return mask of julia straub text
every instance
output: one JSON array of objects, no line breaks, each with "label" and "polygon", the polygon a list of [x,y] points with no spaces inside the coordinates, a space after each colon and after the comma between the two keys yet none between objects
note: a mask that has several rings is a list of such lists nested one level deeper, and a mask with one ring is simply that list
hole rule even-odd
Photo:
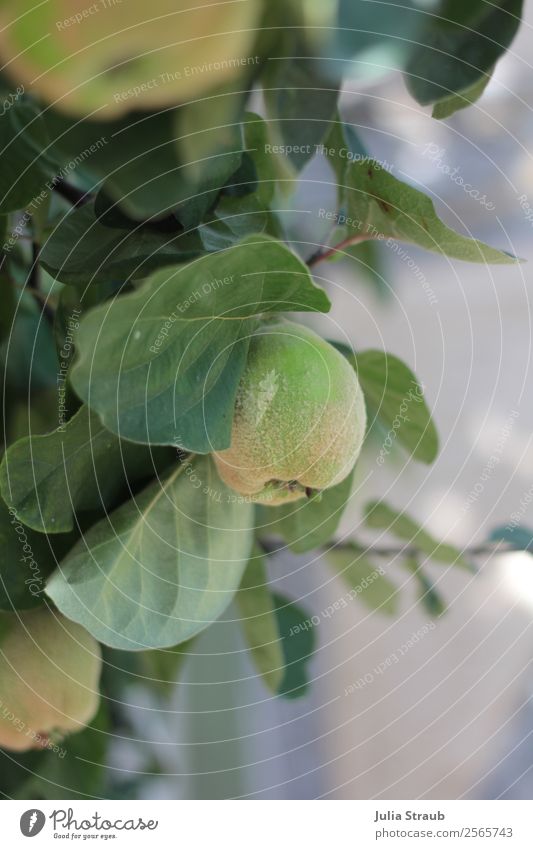
[{"label": "julia straub text", "polygon": [[383,811],[376,810],[375,815],[374,822],[389,821],[428,821],[432,820],[437,821],[442,821],[445,819],[445,815],[442,811],[430,812],[418,812],[410,810],[407,810],[403,812],[397,812],[393,810]]}]

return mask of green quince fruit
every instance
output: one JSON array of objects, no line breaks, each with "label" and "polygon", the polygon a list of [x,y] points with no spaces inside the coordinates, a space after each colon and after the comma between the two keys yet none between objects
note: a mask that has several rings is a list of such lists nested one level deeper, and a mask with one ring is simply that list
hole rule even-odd
[{"label": "green quince fruit", "polygon": [[339,484],[351,471],[359,455],[365,434],[366,418],[364,398],[354,369],[334,347],[309,329],[297,324],[276,319],[261,325],[252,338],[246,367],[238,389],[230,448],[213,453],[221,479],[235,491],[259,503],[273,505],[296,500]]},{"label": "green quince fruit", "polygon": [[101,668],[101,656],[99,644],[83,627],[44,607],[32,610],[2,615],[0,643],[0,747],[18,751],[47,747],[68,733],[82,730],[94,717],[99,703],[98,685]]},{"label": "green quince fruit", "polygon": [[3,0],[0,10],[0,54],[5,71],[18,83],[23,83],[29,93],[39,96],[59,110],[75,116],[91,116],[100,120],[115,118],[131,110],[153,110],[187,102],[240,76],[259,60],[251,55],[263,6],[261,0],[243,0],[239,2],[204,0],[121,0],[48,0],[38,3],[33,0]]}]

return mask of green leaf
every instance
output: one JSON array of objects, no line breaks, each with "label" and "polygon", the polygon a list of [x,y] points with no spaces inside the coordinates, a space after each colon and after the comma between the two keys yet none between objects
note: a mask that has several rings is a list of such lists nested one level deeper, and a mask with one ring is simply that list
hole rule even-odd
[{"label": "green leaf", "polygon": [[236,504],[230,490],[220,481],[209,457],[177,466],[166,480],[154,482],[137,497],[123,505],[93,527],[68,555],[48,583],[47,592],[61,612],[84,627],[104,644],[132,651],[173,646],[189,639],[210,625],[224,611],[238,588],[251,550],[253,510],[251,505]]},{"label": "green leaf", "polygon": [[258,198],[255,193],[239,197],[222,197],[214,211],[212,220],[201,225],[198,229],[204,248],[209,251],[217,251],[231,246],[249,234],[260,234],[266,232],[269,219],[268,212],[261,208]]},{"label": "green leaf", "polygon": [[331,548],[326,555],[327,561],[349,586],[352,591],[352,598],[358,598],[370,608],[391,615],[396,614],[398,610],[399,594],[396,586],[387,578],[383,569],[375,566],[365,551],[354,543]]},{"label": "green leaf", "polygon": [[135,655],[138,660],[139,676],[144,684],[156,689],[164,696],[171,695],[179,678],[180,673],[186,661],[192,652],[192,648],[195,642],[195,637],[177,646],[164,649],[154,649],[142,652]]},{"label": "green leaf", "polygon": [[255,547],[244,574],[239,590],[236,595],[236,600],[241,616],[241,624],[246,642],[250,651],[252,662],[269,690],[274,693],[278,693],[285,674],[285,656],[279,633],[274,601],[268,583],[264,561],[258,548]]},{"label": "green leaf", "polygon": [[0,118],[0,149],[2,156],[2,167],[0,171],[0,214],[25,208],[35,199],[35,211],[44,202],[46,195],[45,187],[49,179],[56,171],[57,165],[47,149],[49,144],[45,128],[38,109],[28,100],[17,100]]},{"label": "green leaf", "polygon": [[241,152],[220,157],[220,167],[211,174],[206,172],[200,183],[184,179],[183,165],[176,142],[176,110],[169,109],[152,114],[134,114],[114,121],[72,120],[48,108],[44,116],[50,137],[54,139],[55,150],[62,155],[66,166],[78,157],[82,165],[103,187],[106,193],[131,219],[142,220],[165,216],[176,209],[184,211],[188,204],[203,197],[204,209],[215,199],[216,194],[239,165]]},{"label": "green leaf", "polygon": [[385,530],[418,549],[430,559],[470,569],[470,565],[465,560],[458,549],[450,544],[440,543],[426,531],[418,525],[416,521],[402,511],[398,511],[382,501],[374,501],[367,504],[365,508],[365,520],[368,527],[376,529]]},{"label": "green leaf", "polygon": [[202,252],[202,245],[196,236],[161,232],[153,226],[136,225],[133,221],[128,229],[104,226],[96,215],[94,206],[91,202],[69,213],[58,225],[43,247],[40,256],[41,265],[52,277],[66,284],[106,283],[146,277],[155,270],[162,267],[188,261]]},{"label": "green leaf", "polygon": [[491,247],[477,240],[463,236],[448,227],[437,217],[432,200],[421,192],[396,178],[383,168],[377,160],[353,162],[346,175],[349,192],[347,198],[348,212],[353,221],[353,235],[365,235],[369,238],[388,239],[387,244],[394,244],[394,240],[411,243],[428,250],[465,261],[484,263],[511,263],[517,261],[515,257]]},{"label": "green leaf", "polygon": [[195,452],[204,453],[229,447],[236,392],[246,360],[249,338],[261,312],[328,310],[330,303],[324,292],[314,285],[305,265],[282,244],[264,236],[249,236],[230,249],[201,257],[190,264],[157,272],[135,292],[92,310],[82,321],[77,337],[78,358],[72,371],[72,383],[79,396],[98,412],[107,428],[133,441],[157,444],[174,444]]},{"label": "green leaf", "polygon": [[55,388],[58,370],[58,363],[52,330],[49,324],[43,318],[40,308],[32,299],[26,298],[19,302],[9,337],[5,339],[0,346],[0,370],[5,367],[5,381],[7,386],[26,401],[29,395],[45,389]]},{"label": "green leaf", "polygon": [[74,528],[74,514],[78,511],[98,509],[103,510],[112,505],[118,494],[133,481],[155,474],[157,454],[153,456],[148,448],[121,441],[103,426],[97,416],[83,406],[66,424],[46,435],[34,435],[21,439],[8,449],[0,467],[0,489],[5,502],[14,509],[19,519],[35,530],[61,534]]},{"label": "green leaf", "polygon": [[471,105],[479,99],[490,81],[493,69],[490,69],[488,73],[484,74],[475,82],[471,86],[459,93],[451,95],[439,101],[433,106],[432,117],[438,120],[446,119],[456,112]]},{"label": "green leaf", "polygon": [[231,174],[238,168],[242,150],[242,138],[240,125],[244,104],[247,94],[240,79],[238,83],[239,91],[232,91],[232,85],[226,85],[204,97],[185,104],[176,111],[176,134],[177,144],[183,164],[182,172],[184,178],[194,185],[203,183],[207,177],[220,188]]},{"label": "green leaf", "polygon": [[421,385],[409,367],[394,355],[378,350],[368,350],[350,356],[357,370],[358,377],[370,412],[375,414],[390,434],[416,459],[426,463],[433,463],[438,452],[438,435],[429,410],[425,402]]},{"label": "green leaf", "polygon": [[329,78],[320,73],[317,67],[317,63],[305,58],[292,57],[288,59],[272,59],[263,78],[265,101],[274,139],[286,149],[289,160],[296,169],[300,170],[316,153],[316,146],[320,145],[327,134],[336,110],[338,95],[338,86]]},{"label": "green leaf", "polygon": [[450,99],[451,95],[461,94],[475,86],[483,79],[510,45],[519,26],[522,8],[522,0],[499,0],[491,4],[483,0],[469,0],[468,4],[461,0],[443,0],[437,14],[425,15],[425,25],[414,48],[406,69],[406,80],[409,91],[420,104],[428,104]]},{"label": "green leaf", "polygon": [[420,600],[423,606],[429,615],[433,617],[441,616],[446,611],[446,605],[441,595],[436,589],[434,584],[427,576],[420,566],[416,558],[412,557],[406,557],[403,564],[412,572],[419,585]]},{"label": "green leaf", "polygon": [[330,542],[336,531],[347,503],[350,497],[353,475],[353,471],[340,484],[324,491],[318,496],[288,504],[274,507],[262,506],[257,508],[257,532],[263,536],[279,536],[295,553],[302,553],[318,548]]},{"label": "green leaf", "polygon": [[277,155],[269,152],[270,139],[266,122],[257,114],[249,112],[244,114],[243,123],[243,130],[245,149],[252,159],[256,168],[257,190],[256,190],[260,206],[265,209],[269,208],[274,196],[278,171],[276,164]]},{"label": "green leaf", "polygon": [[315,650],[315,637],[311,620],[305,610],[295,603],[290,601],[279,593],[273,593],[278,629],[283,648],[285,673],[278,692],[282,696],[290,699],[302,697],[307,693],[310,684],[308,674],[307,665],[312,658]]}]

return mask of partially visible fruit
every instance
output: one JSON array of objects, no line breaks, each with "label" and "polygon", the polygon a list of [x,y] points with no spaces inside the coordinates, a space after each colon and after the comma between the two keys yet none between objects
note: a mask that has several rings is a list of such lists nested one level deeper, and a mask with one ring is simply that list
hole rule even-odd
[{"label": "partially visible fruit", "polygon": [[210,0],[116,0],[48,0],[38,3],[33,0],[4,0],[0,7],[0,53],[4,70],[18,83],[22,82],[29,93],[37,95],[60,110],[76,116],[94,115],[98,119],[114,118],[131,110],[157,109],[185,102],[242,75],[246,68],[258,61],[251,55],[263,0],[241,0],[237,2]]},{"label": "partially visible fruit", "polygon": [[82,730],[94,717],[99,703],[98,685],[101,668],[100,646],[83,627],[44,607],[33,610],[2,615],[2,628],[0,642],[0,747],[20,751],[44,747],[70,733]]},{"label": "partially visible fruit", "polygon": [[360,452],[365,433],[366,415],[363,395],[353,368],[335,348],[312,331],[292,322],[274,320],[264,324],[252,338],[246,368],[238,389],[230,448],[213,454],[220,476],[235,491],[260,503],[272,505],[293,501],[338,484],[350,473]]}]

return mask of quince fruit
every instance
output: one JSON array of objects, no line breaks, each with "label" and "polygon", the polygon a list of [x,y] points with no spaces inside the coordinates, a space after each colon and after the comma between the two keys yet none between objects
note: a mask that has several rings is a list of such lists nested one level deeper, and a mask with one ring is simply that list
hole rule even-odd
[{"label": "quince fruit", "polygon": [[232,489],[258,503],[274,505],[312,496],[341,482],[351,471],[359,455],[365,434],[366,418],[364,398],[355,371],[342,354],[311,330],[292,322],[275,320],[262,325],[252,338],[246,367],[238,388],[230,448],[213,453],[220,477]]},{"label": "quince fruit", "polygon": [[100,645],[83,627],[46,608],[41,608],[2,615],[0,643],[0,747],[18,751],[48,747],[67,733],[81,730],[94,718],[99,702],[98,684],[101,667]]}]

